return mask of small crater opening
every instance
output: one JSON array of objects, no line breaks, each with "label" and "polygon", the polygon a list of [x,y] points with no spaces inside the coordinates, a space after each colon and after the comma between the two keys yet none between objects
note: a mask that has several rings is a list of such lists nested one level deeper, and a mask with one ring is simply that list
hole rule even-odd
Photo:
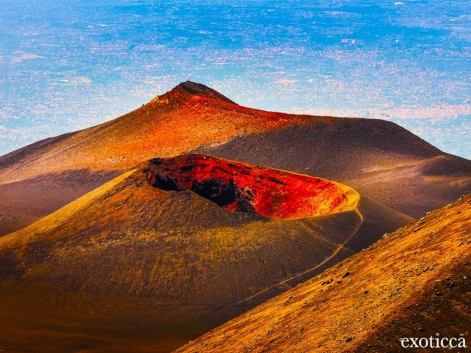
[{"label": "small crater opening", "polygon": [[167,159],[155,159],[150,161],[149,166],[144,168],[149,184],[155,187],[165,190],[181,191],[190,190],[197,194],[230,211],[246,212],[272,218],[293,219],[329,214],[341,211],[348,202],[346,193],[338,184],[324,179],[267,168],[262,168],[241,163],[202,155],[191,154]]}]

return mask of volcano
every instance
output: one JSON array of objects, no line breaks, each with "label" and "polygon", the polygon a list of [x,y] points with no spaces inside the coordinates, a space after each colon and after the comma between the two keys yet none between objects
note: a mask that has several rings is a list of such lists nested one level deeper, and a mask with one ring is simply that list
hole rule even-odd
[{"label": "volcano", "polygon": [[[436,207],[442,206],[471,189],[471,162],[442,152],[396,124],[380,120],[291,115],[242,107],[211,88],[192,82],[185,82],[134,111],[109,122],[83,130],[43,140],[0,157],[0,346],[8,351],[61,352],[168,352],[291,288],[322,273],[339,262],[361,251],[391,232]],[[380,269],[384,254],[372,258],[371,267]],[[398,260],[399,253],[392,253],[390,258]]]},{"label": "volcano", "polygon": [[235,137],[279,128],[283,126],[302,125],[309,121],[311,117],[268,112],[242,107],[210,88],[193,82],[183,82],[167,93],[156,97],[147,104],[132,112],[109,122],[83,130],[43,140],[0,157],[0,235],[20,228],[54,211],[87,192],[140,163],[155,157],[171,157],[188,152],[198,147],[215,145],[226,142]]},{"label": "volcano", "polygon": [[183,155],[168,159],[154,159],[118,177],[25,228],[0,238],[0,321],[6,325],[1,326],[0,345],[5,348],[54,352],[72,351],[84,345],[97,352],[122,351],[168,351],[303,281],[376,241],[382,234],[408,222],[410,218],[361,197],[354,189],[328,180],[201,155]]},{"label": "volcano", "polygon": [[205,85],[187,81],[132,112],[101,125],[40,141],[0,157],[0,235],[19,229],[50,213],[144,161],[154,158],[168,158],[192,152],[239,161],[260,166],[286,170],[337,181],[352,186],[364,196],[411,217],[419,217],[428,211],[452,201],[461,195],[471,191],[471,162],[442,152],[398,125],[383,120],[298,115],[270,112],[244,107]]}]

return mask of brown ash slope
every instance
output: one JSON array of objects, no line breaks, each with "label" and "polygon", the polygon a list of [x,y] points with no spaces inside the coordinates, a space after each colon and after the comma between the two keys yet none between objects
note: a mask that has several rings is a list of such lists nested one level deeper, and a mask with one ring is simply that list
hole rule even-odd
[{"label": "brown ash slope", "polygon": [[442,152],[405,129],[391,122],[381,120],[352,118],[332,118],[328,120],[314,119],[310,124],[299,127],[288,127],[269,132],[239,137],[219,146],[199,149],[198,152],[274,168],[279,168],[339,181],[356,188],[362,195],[413,217],[420,217],[428,211],[442,206],[471,191],[471,161]]},{"label": "brown ash slope", "polygon": [[148,167],[125,173],[28,227],[0,238],[0,347],[13,352],[150,352],[167,351],[176,347],[298,283],[310,278],[329,266],[377,240],[380,235],[405,223],[409,219],[396,212],[363,199],[353,190],[348,191],[354,201],[349,209],[325,216],[292,220],[272,219],[245,212],[232,212],[190,191],[166,191],[150,186],[147,181]]},{"label": "brown ash slope", "polygon": [[[320,275],[274,298],[179,349],[178,352],[356,352],[394,352],[410,351],[401,348],[399,337],[435,337],[437,332],[443,337],[459,337],[462,333],[469,342],[471,313],[470,307],[471,245],[470,231],[471,217],[471,195],[443,208],[429,213],[425,217],[398,230],[373,245],[324,272]],[[430,351],[446,351],[439,349],[430,349]]]}]

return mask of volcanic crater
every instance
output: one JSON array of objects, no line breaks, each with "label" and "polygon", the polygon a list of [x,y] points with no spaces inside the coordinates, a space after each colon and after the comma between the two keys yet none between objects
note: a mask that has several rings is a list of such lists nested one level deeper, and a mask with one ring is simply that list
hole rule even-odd
[{"label": "volcanic crater", "polygon": [[165,190],[180,191],[190,190],[203,197],[230,211],[254,213],[264,217],[279,219],[297,219],[332,214],[350,209],[356,194],[352,189],[344,185],[325,179],[269,168],[263,168],[243,163],[197,154],[187,154],[172,158],[156,158],[151,160],[145,169],[147,180],[151,186]]}]

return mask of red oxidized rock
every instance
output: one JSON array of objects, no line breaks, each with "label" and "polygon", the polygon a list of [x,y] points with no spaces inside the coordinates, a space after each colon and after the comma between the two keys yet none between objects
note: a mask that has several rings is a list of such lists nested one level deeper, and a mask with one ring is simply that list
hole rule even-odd
[{"label": "red oxidized rock", "polygon": [[172,158],[151,160],[147,175],[147,180],[152,186],[167,190],[173,190],[177,191],[190,190],[231,211],[250,212],[273,218],[286,218],[290,219],[317,216],[337,212],[347,200],[344,190],[338,184],[328,180],[269,168],[262,168],[238,162],[194,154],[190,154]]}]

